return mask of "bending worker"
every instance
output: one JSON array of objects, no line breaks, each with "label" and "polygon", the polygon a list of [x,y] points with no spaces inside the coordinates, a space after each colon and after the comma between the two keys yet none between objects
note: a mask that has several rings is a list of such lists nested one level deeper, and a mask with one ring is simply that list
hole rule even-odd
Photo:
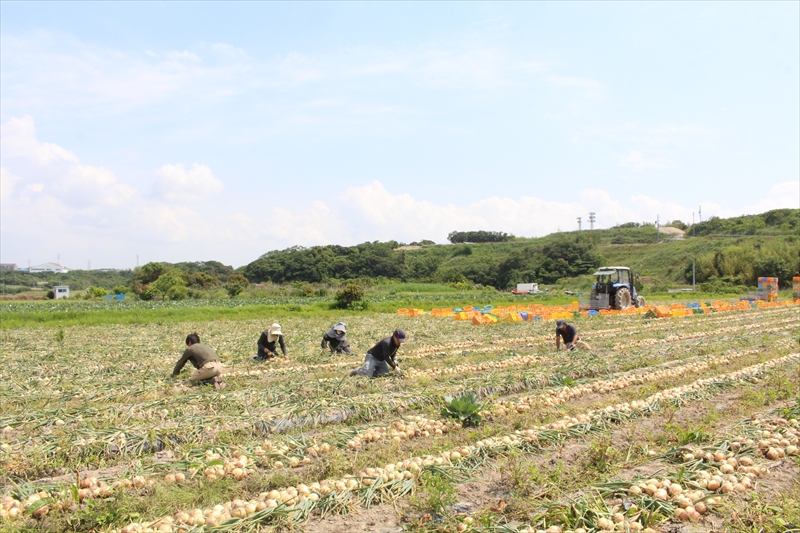
[{"label": "bending worker", "polygon": [[192,333],[187,336],[186,341],[187,348],[184,352],[180,360],[176,363],[171,376],[175,379],[180,373],[188,360],[196,368],[189,377],[190,381],[208,384],[213,384],[217,390],[225,389],[226,384],[222,381],[221,374],[223,368],[219,358],[214,349],[207,345],[200,343],[200,339],[197,333]]},{"label": "bending worker", "polygon": [[391,336],[385,338],[380,341],[367,352],[363,366],[351,371],[350,376],[359,375],[369,377],[378,377],[389,373],[389,365],[394,370],[401,371],[399,365],[395,360],[395,356],[401,344],[405,341],[406,335],[403,329],[396,329]]},{"label": "bending worker", "polygon": [[581,340],[577,333],[576,328],[572,325],[566,323],[563,319],[558,319],[556,325],[556,343],[557,351],[559,351],[562,337],[566,348],[573,351],[578,343],[583,349],[591,350],[591,347],[585,342]]},{"label": "bending worker", "polygon": [[331,352],[337,354],[352,354],[351,349],[349,344],[346,339],[346,324],[342,322],[339,322],[330,328],[330,329],[323,337],[320,349],[325,350],[328,344]]},{"label": "bending worker", "polygon": [[268,330],[263,331],[257,343],[258,347],[257,355],[252,358],[255,360],[265,360],[277,356],[277,348],[276,344],[280,346],[281,351],[284,358],[288,359],[286,351],[286,347],[282,333],[281,326],[277,323],[273,323]]}]

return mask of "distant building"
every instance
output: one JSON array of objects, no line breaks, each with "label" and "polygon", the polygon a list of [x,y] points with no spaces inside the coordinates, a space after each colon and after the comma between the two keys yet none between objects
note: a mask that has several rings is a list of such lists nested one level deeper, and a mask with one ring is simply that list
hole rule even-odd
[{"label": "distant building", "polygon": [[52,288],[54,299],[69,298],[70,293],[69,290],[69,286],[53,286]]},{"label": "distant building", "polygon": [[0,263],[0,270],[3,271],[16,271],[17,269],[17,265],[13,263]]},{"label": "distant building", "polygon": [[42,264],[29,267],[27,271],[32,273],[41,272],[66,273],[68,273],[69,269],[63,266],[56,263],[49,262]]}]

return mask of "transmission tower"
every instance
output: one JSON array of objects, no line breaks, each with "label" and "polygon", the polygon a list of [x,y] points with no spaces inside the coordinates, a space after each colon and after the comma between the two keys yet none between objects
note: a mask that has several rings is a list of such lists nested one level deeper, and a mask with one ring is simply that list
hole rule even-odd
[{"label": "transmission tower", "polygon": [[579,225],[579,232],[582,228],[581,223],[582,225],[582,219],[581,217],[577,217],[578,227]]},{"label": "transmission tower", "polygon": [[590,229],[594,230],[593,229],[593,227],[596,220],[595,213],[596,212],[590,212],[589,215]]}]

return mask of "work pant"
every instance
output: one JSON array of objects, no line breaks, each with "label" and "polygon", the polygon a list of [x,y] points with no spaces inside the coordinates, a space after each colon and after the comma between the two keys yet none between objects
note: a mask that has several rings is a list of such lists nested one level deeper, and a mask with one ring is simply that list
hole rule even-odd
[{"label": "work pant", "polygon": [[579,336],[575,341],[575,346],[578,347],[583,348],[581,349],[591,350],[591,348],[589,344],[584,341],[582,341]]},{"label": "work pant", "polygon": [[358,375],[369,377],[378,377],[389,373],[390,369],[389,365],[385,361],[381,361],[375,358],[370,354],[366,354],[364,365],[357,370]]},{"label": "work pant", "polygon": [[268,350],[266,353],[262,350],[264,349],[259,349],[254,359],[263,360],[271,359],[278,356],[277,352],[272,352]]},{"label": "work pant", "polygon": [[335,348],[331,342],[330,348],[332,353],[337,354],[352,354],[351,349],[349,344],[347,341],[343,341],[337,346]]},{"label": "work pant", "polygon": [[190,381],[199,381],[209,379],[221,375],[223,366],[220,361],[212,361],[206,363],[199,369],[193,371],[189,378]]}]

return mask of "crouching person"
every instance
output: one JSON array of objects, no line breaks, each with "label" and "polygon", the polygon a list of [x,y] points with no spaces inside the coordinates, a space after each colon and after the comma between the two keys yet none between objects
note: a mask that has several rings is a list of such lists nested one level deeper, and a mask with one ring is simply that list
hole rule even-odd
[{"label": "crouching person", "polygon": [[346,324],[342,322],[339,322],[330,328],[330,329],[323,337],[321,345],[321,349],[324,350],[329,346],[331,354],[352,354],[351,349],[346,337]]},{"label": "crouching person", "polygon": [[176,363],[171,376],[175,379],[180,373],[188,360],[196,368],[189,377],[189,381],[207,384],[213,384],[217,390],[223,389],[227,385],[222,381],[221,373],[223,368],[220,360],[214,349],[207,345],[201,344],[198,334],[192,333],[187,336],[186,341],[187,348],[184,352],[180,360]]},{"label": "crouching person", "polygon": [[397,371],[402,371],[395,359],[396,354],[401,344],[405,341],[406,335],[403,329],[396,329],[391,336],[385,338],[380,341],[367,352],[363,366],[350,372],[350,376],[359,375],[369,377],[378,377],[389,373],[389,367]]},{"label": "crouching person", "polygon": [[279,323],[274,323],[267,329],[262,332],[257,343],[258,347],[258,352],[252,359],[256,361],[264,361],[278,356],[277,350],[277,346],[280,347],[284,360],[288,361],[287,351],[281,327]]},{"label": "crouching person", "polygon": [[556,345],[557,351],[560,351],[561,338],[564,341],[565,348],[571,351],[575,350],[576,346],[579,346],[587,350],[591,350],[591,347],[578,336],[576,328],[572,325],[563,320],[559,319],[556,324]]}]

